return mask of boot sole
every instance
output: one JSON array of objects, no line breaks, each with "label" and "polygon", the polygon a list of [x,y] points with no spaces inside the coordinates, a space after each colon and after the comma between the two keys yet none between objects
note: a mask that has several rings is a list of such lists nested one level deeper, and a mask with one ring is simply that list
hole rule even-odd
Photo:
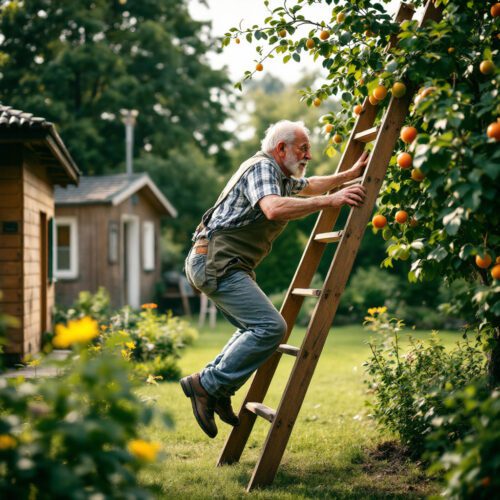
[{"label": "boot sole", "polygon": [[214,434],[210,433],[205,427],[203,422],[198,412],[197,408],[193,389],[191,385],[191,377],[189,376],[180,380],[180,384],[186,397],[190,398],[194,415],[196,420],[198,424],[201,428],[210,438],[214,438],[217,434],[217,432]]}]

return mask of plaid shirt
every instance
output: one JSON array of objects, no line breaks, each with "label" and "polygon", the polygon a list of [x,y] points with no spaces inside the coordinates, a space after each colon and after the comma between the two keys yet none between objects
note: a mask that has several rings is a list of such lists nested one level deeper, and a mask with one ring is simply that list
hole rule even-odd
[{"label": "plaid shirt", "polygon": [[215,230],[241,227],[265,217],[258,203],[264,197],[268,195],[277,195],[286,197],[297,194],[307,186],[308,182],[306,178],[296,179],[285,176],[279,167],[270,160],[264,159],[250,168],[238,181],[226,198],[214,211],[207,227],[194,234],[193,241],[202,237],[210,239],[212,232]]}]

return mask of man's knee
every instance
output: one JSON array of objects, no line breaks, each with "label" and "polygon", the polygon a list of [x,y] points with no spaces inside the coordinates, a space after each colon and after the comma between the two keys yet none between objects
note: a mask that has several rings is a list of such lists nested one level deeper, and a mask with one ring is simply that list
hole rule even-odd
[{"label": "man's knee", "polygon": [[269,333],[272,335],[278,345],[280,343],[287,330],[287,325],[285,321],[279,313],[274,316],[270,322],[269,329]]}]

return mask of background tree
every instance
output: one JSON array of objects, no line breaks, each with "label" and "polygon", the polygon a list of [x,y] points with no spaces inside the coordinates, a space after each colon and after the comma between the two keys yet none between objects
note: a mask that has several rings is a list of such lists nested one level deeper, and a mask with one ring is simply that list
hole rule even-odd
[{"label": "background tree", "polygon": [[[324,122],[332,124],[332,133],[340,132],[344,137],[353,125],[352,109],[368,96],[384,102],[386,91],[396,82],[405,84],[393,89],[395,95],[420,87],[424,88],[410,109],[408,124],[416,127],[417,138],[398,143],[397,148],[409,152],[415,170],[399,167],[395,155],[391,161],[379,201],[379,209],[390,221],[383,238],[390,240],[384,265],[391,266],[397,261],[407,259],[412,263],[408,277],[411,282],[428,280],[439,276],[449,284],[461,279],[467,285],[453,298],[452,311],[471,311],[468,327],[481,333],[489,352],[491,381],[500,383],[499,268],[495,260],[500,254],[498,191],[500,126],[497,121],[500,114],[500,88],[498,40],[500,10],[497,3],[480,0],[442,0],[443,16],[439,23],[431,22],[419,30],[417,21],[407,21],[398,26],[385,11],[383,5],[366,0],[356,0],[345,5],[336,0],[325,0],[325,17],[319,22],[309,20],[304,10],[312,1],[298,0],[272,9],[263,25],[244,32],[233,27],[222,43],[229,44],[232,38],[245,36],[249,41],[259,40],[257,50],[262,60],[279,54],[285,61],[313,56],[327,71],[326,82],[314,89],[304,89],[302,98],[309,104],[319,105],[331,94],[340,96],[343,107],[342,112],[325,117]],[[409,214],[407,222],[397,223],[394,219],[396,212],[402,209]],[[398,44],[389,51],[385,50],[391,35],[398,36]],[[306,36],[296,36],[296,29],[310,27]],[[413,3],[420,8],[425,1],[418,0]],[[251,78],[253,72],[247,71],[245,79]]]},{"label": "background tree", "polygon": [[[179,220],[167,225],[174,225],[173,237],[185,246],[203,210],[216,195],[218,176],[229,168],[229,156],[223,146],[230,136],[223,128],[227,108],[232,98],[225,72],[211,69],[206,59],[206,53],[214,47],[208,24],[190,19],[185,0],[83,0],[76,2],[57,0],[31,0],[27,2],[0,1],[0,100],[5,104],[43,116],[55,123],[76,162],[86,175],[124,172],[124,128],[120,118],[120,108],[139,109],[135,137],[135,156],[140,158],[134,169],[149,172],[180,213]],[[207,178],[210,182],[200,189],[200,181]]]}]

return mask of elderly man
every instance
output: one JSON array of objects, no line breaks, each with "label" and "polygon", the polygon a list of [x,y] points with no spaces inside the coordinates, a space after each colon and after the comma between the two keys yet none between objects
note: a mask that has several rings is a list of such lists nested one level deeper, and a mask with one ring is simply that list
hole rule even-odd
[{"label": "elderly man", "polygon": [[218,356],[200,372],[184,378],[180,382],[185,395],[191,399],[194,415],[202,430],[211,438],[217,435],[214,412],[225,422],[231,425],[238,425],[238,418],[232,410],[230,398],[262,363],[275,351],[287,329],[285,321],[256,283],[254,269],[270,251],[273,241],[284,229],[288,220],[297,219],[327,207],[357,206],[364,202],[365,189],[358,185],[348,187],[331,194],[325,194],[333,188],[362,175],[367,163],[367,152],[363,153],[353,167],[339,174],[305,178],[306,166],[311,157],[309,134],[303,123],[283,120],[269,127],[261,144],[261,150],[242,164],[229,181],[214,206],[205,213],[193,237],[194,244],[186,260],[186,276],[193,286],[210,297],[222,313],[237,329]]}]

